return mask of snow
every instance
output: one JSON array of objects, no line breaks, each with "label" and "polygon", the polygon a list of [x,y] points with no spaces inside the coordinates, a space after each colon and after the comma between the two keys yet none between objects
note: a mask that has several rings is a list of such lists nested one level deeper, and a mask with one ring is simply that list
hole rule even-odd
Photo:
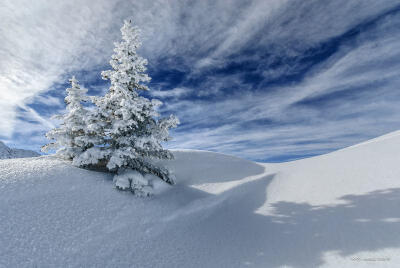
[{"label": "snow", "polygon": [[46,133],[46,137],[52,142],[42,147],[42,151],[46,152],[50,149],[57,149],[56,154],[61,157],[67,159],[73,159],[82,154],[84,148],[90,147],[96,139],[87,126],[90,125],[92,117],[88,109],[86,109],[82,103],[87,101],[90,99],[86,94],[88,89],[81,88],[74,75],[70,80],[71,87],[66,89],[67,95],[64,100],[67,105],[65,114],[55,115],[51,118],[61,120],[62,122],[60,126],[51,130]]},{"label": "snow", "polygon": [[[63,116],[63,123],[61,127],[52,130],[45,135],[56,142],[44,147],[46,149],[55,145],[61,148],[57,153],[67,159],[71,159],[76,166],[82,167],[93,164],[100,166],[105,165],[109,171],[120,171],[128,168],[136,170],[142,173],[152,173],[168,183],[174,184],[174,176],[168,169],[154,165],[152,159],[173,159],[172,153],[162,147],[162,143],[170,141],[169,128],[175,128],[179,123],[178,118],[172,115],[161,118],[158,110],[162,102],[142,96],[139,92],[150,90],[145,83],[151,80],[146,73],[147,60],[137,55],[137,50],[141,45],[139,28],[132,25],[131,21],[125,20],[121,29],[122,41],[115,43],[114,53],[111,58],[110,64],[112,68],[101,73],[104,80],[110,80],[110,88],[104,96],[94,96],[90,97],[95,107],[87,111],[80,102],[86,99],[85,90],[81,90],[74,77],[71,81],[72,88],[67,89],[68,95],[65,99],[69,113]],[[116,186],[119,189],[131,188],[132,192],[141,195],[150,195],[150,187],[142,182],[135,183],[136,175],[132,178],[124,177],[115,178]]]},{"label": "snow", "polygon": [[131,169],[127,169],[114,176],[113,180],[117,189],[124,190],[128,190],[133,191],[131,192],[140,196],[148,196],[152,194],[152,188],[150,184],[148,179],[154,180],[155,175],[151,175],[143,176],[140,172]]},{"label": "snow", "polygon": [[12,149],[8,147],[1,141],[0,142],[0,159],[22,158],[28,157],[32,157],[39,156],[39,154],[35,152],[30,150],[18,149]]},{"label": "snow", "polygon": [[135,197],[128,191],[118,191],[113,188],[112,175],[76,168],[69,163],[50,156],[21,159],[0,160],[0,267],[216,267],[400,267],[400,151],[400,131],[373,140],[325,155],[286,163],[272,164],[255,163],[231,156],[210,152],[187,150],[174,151],[175,159],[167,164],[175,171],[177,185],[171,186],[153,177],[144,177],[154,186],[154,196],[146,198]]}]

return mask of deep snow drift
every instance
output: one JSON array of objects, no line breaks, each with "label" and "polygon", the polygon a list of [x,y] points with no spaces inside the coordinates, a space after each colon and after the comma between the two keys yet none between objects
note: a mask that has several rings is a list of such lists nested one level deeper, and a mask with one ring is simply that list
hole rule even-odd
[{"label": "deep snow drift", "polygon": [[0,267],[57,267],[62,266],[83,267],[317,267],[400,267],[400,131],[367,142],[322,156],[282,164],[260,164],[225,155],[199,151],[175,151],[176,160],[169,163],[175,170],[178,184],[171,187],[158,180],[155,186],[155,196],[148,198],[138,198],[129,193],[114,190],[111,175],[76,168],[52,157],[0,160]]},{"label": "deep snow drift", "polygon": [[38,153],[30,150],[18,149],[14,149],[7,147],[1,140],[0,142],[0,159],[5,159],[20,158],[33,157],[40,156]]}]

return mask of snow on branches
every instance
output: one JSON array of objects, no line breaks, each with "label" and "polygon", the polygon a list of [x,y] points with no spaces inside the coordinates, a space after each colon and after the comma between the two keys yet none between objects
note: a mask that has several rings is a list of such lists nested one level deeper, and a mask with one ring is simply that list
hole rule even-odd
[{"label": "snow on branches", "polygon": [[[117,173],[115,180],[116,184],[121,183],[121,178],[130,183],[128,188],[134,192],[141,192],[149,187],[144,178],[146,174],[152,174],[171,184],[174,184],[174,177],[170,170],[155,163],[157,159],[173,159],[172,153],[162,147],[162,142],[170,141],[169,129],[176,127],[180,121],[173,115],[160,119],[156,109],[162,103],[157,100],[152,100],[140,95],[140,92],[150,90],[145,83],[150,81],[150,77],[146,73],[147,60],[137,54],[137,50],[141,45],[139,36],[140,30],[129,21],[125,21],[121,29],[122,41],[115,44],[114,53],[110,62],[111,69],[102,72],[103,79],[111,81],[108,92],[103,96],[91,98],[94,108],[89,110],[82,106],[82,101],[87,101],[86,92],[79,87],[75,78],[71,79],[72,88],[67,89],[68,95],[66,99],[68,113],[60,118],[63,122],[59,128],[51,130],[46,136],[56,142],[44,147],[46,149],[54,146],[62,148],[56,152],[65,158],[73,160],[74,165],[82,167],[104,166],[110,171]],[[138,174],[142,174],[143,179],[138,180]],[[123,190],[128,187],[118,187]]]},{"label": "snow on branches", "polygon": [[56,154],[66,159],[72,159],[84,151],[86,147],[86,144],[84,138],[86,131],[86,124],[85,120],[88,115],[88,110],[81,103],[89,100],[85,93],[88,91],[80,86],[74,76],[70,79],[71,87],[66,89],[67,93],[65,100],[67,112],[65,114],[53,116],[54,119],[58,119],[62,121],[60,127],[53,129],[46,134],[47,138],[54,141],[42,147],[42,151],[46,152],[50,149],[58,149]]}]

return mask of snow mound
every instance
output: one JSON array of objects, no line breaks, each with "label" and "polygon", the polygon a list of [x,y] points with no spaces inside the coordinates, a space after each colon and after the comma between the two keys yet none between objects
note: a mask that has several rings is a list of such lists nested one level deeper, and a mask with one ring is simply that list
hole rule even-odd
[{"label": "snow mound", "polygon": [[0,159],[5,159],[20,158],[35,157],[40,156],[38,153],[30,150],[18,149],[12,149],[8,147],[1,141],[0,142]]},{"label": "snow mound", "polygon": [[135,170],[125,170],[125,171],[119,174],[114,176],[113,180],[117,189],[122,190],[130,190],[135,194],[139,196],[150,196],[152,193],[152,189],[150,183],[149,185],[149,180],[146,179],[142,174]]},{"label": "snow mound", "polygon": [[[113,189],[112,175],[75,168],[67,162],[51,157],[0,160],[0,267],[236,267],[371,267],[400,267],[400,181],[399,154],[400,134],[391,136],[321,156],[287,163],[273,164],[256,163],[230,156],[210,152],[187,150],[174,151],[175,160],[167,163],[175,171],[177,185],[171,186],[153,177],[145,176],[144,180],[153,184],[155,195],[148,198],[138,198],[128,192]],[[130,179],[134,174],[120,174]]]}]

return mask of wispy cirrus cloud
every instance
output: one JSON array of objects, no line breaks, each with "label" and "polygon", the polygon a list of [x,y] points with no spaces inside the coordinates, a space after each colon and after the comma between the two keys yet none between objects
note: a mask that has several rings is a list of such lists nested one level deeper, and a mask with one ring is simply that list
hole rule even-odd
[{"label": "wispy cirrus cloud", "polygon": [[229,153],[256,160],[278,161],[328,152],[399,128],[400,122],[395,115],[399,112],[398,103],[400,96],[398,92],[400,52],[400,5],[394,1],[301,1],[252,1],[71,1],[64,3],[41,1],[5,1],[1,9],[0,36],[4,42],[0,43],[0,107],[5,118],[0,124],[0,133],[10,141],[29,135],[42,135],[53,123],[49,118],[50,114],[62,108],[62,93],[69,75],[77,74],[79,80],[94,94],[102,94],[108,85],[100,79],[99,71],[107,67],[113,44],[119,37],[119,28],[124,18],[132,18],[143,31],[143,46],[140,53],[149,60],[149,71],[152,78],[150,96],[161,99],[165,103],[161,111],[166,114],[172,112],[178,114],[183,124],[174,132],[175,139],[169,147],[205,149]]},{"label": "wispy cirrus cloud", "polygon": [[[31,98],[40,92],[50,89],[54,84],[65,78],[65,74],[71,71],[89,66],[96,62],[95,56],[102,49],[95,42],[96,35],[102,28],[106,28],[109,22],[107,12],[112,6],[106,2],[93,5],[93,3],[79,1],[57,2],[42,1],[2,1],[1,6],[0,37],[2,41],[0,45],[0,90],[1,108],[6,114],[0,124],[0,132],[4,136],[11,136],[17,120],[17,113],[18,107],[23,108],[24,104]],[[98,16],[90,16],[96,12]]]}]

